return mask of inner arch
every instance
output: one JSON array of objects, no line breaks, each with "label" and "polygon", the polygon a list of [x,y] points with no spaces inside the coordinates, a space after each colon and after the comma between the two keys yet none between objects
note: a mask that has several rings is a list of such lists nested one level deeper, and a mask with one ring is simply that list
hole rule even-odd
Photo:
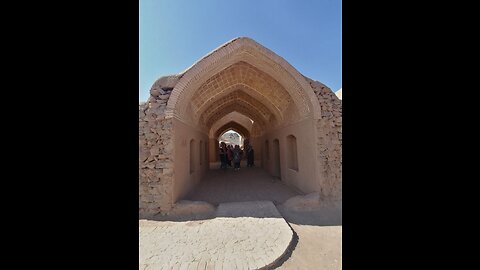
[{"label": "inner arch", "polygon": [[240,124],[233,121],[228,123],[227,123],[220,127],[220,129],[219,127],[215,133],[214,138],[217,138],[229,130],[233,130],[237,132],[241,135],[246,139],[250,138],[250,131]]},{"label": "inner arch", "polygon": [[197,118],[208,106],[220,99],[224,98],[234,91],[239,91],[259,101],[273,113],[275,114],[278,119],[283,119],[283,114],[291,101],[289,94],[281,84],[267,74],[245,62],[241,61],[229,67],[208,79],[194,94],[195,98],[192,100],[193,112]]},{"label": "inner arch", "polygon": [[248,117],[238,112],[234,111],[225,115],[214,123],[212,125],[209,132],[209,137],[211,138],[215,138],[216,136],[215,134],[218,129],[222,126],[223,126],[227,123],[231,122],[235,122],[241,125],[246,128],[249,132],[252,130],[254,121]]},{"label": "inner arch", "polygon": [[259,121],[264,122],[275,121],[275,115],[261,102],[241,90],[237,90],[211,104],[202,114],[200,117],[201,123],[205,124],[208,127],[221,117],[229,113],[228,109],[232,106],[237,107],[244,114],[248,113],[251,118],[255,118]]}]

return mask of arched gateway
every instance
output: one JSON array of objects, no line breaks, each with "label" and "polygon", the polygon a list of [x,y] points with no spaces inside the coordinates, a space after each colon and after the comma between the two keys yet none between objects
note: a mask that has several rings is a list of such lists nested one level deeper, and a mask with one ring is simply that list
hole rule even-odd
[{"label": "arched gateway", "polygon": [[[150,96],[147,102],[139,106],[139,196],[139,214],[141,218],[168,212],[176,202],[190,192],[202,179],[209,168],[209,164],[217,160],[218,136],[228,129],[238,130],[246,136],[258,154],[255,162],[272,175],[276,175],[280,170],[282,181],[306,193],[318,191],[324,200],[341,200],[341,156],[342,122],[341,118],[342,102],[329,88],[302,75],[281,57],[249,38],[241,37],[227,42],[198,61],[182,73],[163,77],[156,81],[150,91]],[[198,142],[209,142],[203,149],[209,153],[198,155],[190,155],[191,151],[200,153],[200,149],[190,149],[191,140]],[[274,150],[265,148],[269,141],[271,145],[278,141],[279,161],[268,157],[274,154],[264,152]],[[295,138],[295,159],[285,156],[292,153],[292,138]],[[190,164],[195,164],[195,170],[189,169]],[[192,147],[202,147],[196,142]],[[296,166],[291,165],[293,159]]]}]

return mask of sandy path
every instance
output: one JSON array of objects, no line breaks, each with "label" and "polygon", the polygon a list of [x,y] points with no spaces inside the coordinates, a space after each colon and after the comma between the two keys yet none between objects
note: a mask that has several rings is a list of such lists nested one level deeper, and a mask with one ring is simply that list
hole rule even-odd
[{"label": "sandy path", "polygon": [[342,226],[325,226],[305,225],[290,223],[291,226],[298,236],[298,242],[290,256],[281,266],[275,269],[289,270],[298,269],[311,269],[334,270],[338,270],[342,268]]}]

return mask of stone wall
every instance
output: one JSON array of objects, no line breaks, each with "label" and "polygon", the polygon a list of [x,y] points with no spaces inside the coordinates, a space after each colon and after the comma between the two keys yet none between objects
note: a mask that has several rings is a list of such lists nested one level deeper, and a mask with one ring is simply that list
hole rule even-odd
[{"label": "stone wall", "polygon": [[168,212],[173,206],[173,201],[172,197],[173,189],[174,169],[173,128],[172,119],[165,118],[165,109],[171,92],[176,81],[172,76],[160,78],[152,87],[150,93],[152,94],[146,103],[140,104],[139,109],[139,218],[147,218],[161,212]]},{"label": "stone wall", "polygon": [[342,200],[342,102],[330,88],[319,82],[306,78],[312,87],[321,107],[321,119],[318,119],[316,124],[317,130],[317,160],[319,164],[319,175],[321,183],[321,194],[323,199],[332,200]]}]

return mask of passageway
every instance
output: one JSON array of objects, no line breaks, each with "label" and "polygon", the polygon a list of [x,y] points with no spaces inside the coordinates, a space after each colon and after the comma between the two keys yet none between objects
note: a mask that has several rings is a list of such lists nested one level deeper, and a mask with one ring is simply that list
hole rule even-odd
[{"label": "passageway", "polygon": [[[160,212],[167,213],[180,199],[201,200],[213,203],[256,200],[269,200],[280,203],[300,192],[304,194],[318,192],[324,197],[339,198],[341,193],[341,102],[329,88],[302,75],[284,59],[249,38],[240,37],[230,41],[219,47],[179,74],[164,76],[155,82],[151,90],[151,96],[146,104],[141,106],[139,111],[140,203],[140,216],[150,216]],[[254,148],[255,168],[246,168],[244,163],[239,173],[229,169],[224,172],[218,170],[220,137],[229,130],[241,134],[239,145],[250,145]]]},{"label": "passageway", "polygon": [[[220,202],[254,200],[267,200],[282,201],[289,197],[272,194],[283,191],[274,188],[270,191],[260,191],[270,189],[272,176],[281,179],[282,187],[293,187],[304,192],[319,190],[315,175],[315,150],[309,143],[315,141],[314,118],[314,103],[318,107],[318,101],[312,102],[307,94],[314,94],[296,88],[298,84],[293,82],[290,73],[290,81],[286,80],[288,74],[281,74],[266,63],[272,60],[264,57],[265,63],[257,63],[258,59],[251,59],[242,54],[236,61],[219,66],[215,72],[198,75],[199,80],[189,80],[189,84],[178,88],[178,97],[170,97],[167,107],[171,106],[175,108],[174,112],[173,127],[177,130],[175,138],[175,180],[173,192],[173,202],[186,198],[195,192],[208,194],[211,198],[203,201]],[[218,172],[208,170],[218,168],[215,164],[219,162],[220,150],[219,143],[223,134],[232,131],[238,133],[242,139],[233,143],[245,146],[251,145],[255,152],[255,165],[263,169],[243,170],[238,175],[229,170],[225,175],[232,183],[226,185]],[[210,194],[210,190],[218,190],[218,198]],[[297,193],[285,192],[292,195]]]},{"label": "passageway", "polygon": [[[167,109],[172,108],[175,133],[175,180],[173,192],[173,202],[189,198],[190,194],[199,201],[202,194],[209,195],[203,201],[220,202],[260,200],[284,201],[297,193],[285,190],[289,186],[304,192],[319,191],[319,185],[316,180],[315,149],[309,144],[315,141],[315,119],[319,113],[318,101],[311,90],[305,92],[300,82],[307,83],[304,78],[299,82],[295,74],[282,69],[276,69],[273,58],[250,46],[256,44],[250,44],[234,54],[238,58],[225,61],[212,63],[211,69],[191,69],[190,80],[186,73],[175,88],[178,94],[170,96]],[[245,146],[251,145],[255,152],[255,165],[262,169],[243,170],[235,175],[233,171],[224,172],[225,180],[219,172],[209,170],[218,168],[220,152],[219,143],[223,134],[231,131],[237,132],[242,139],[233,143]],[[275,187],[271,182],[272,176],[282,180]],[[205,63],[213,60],[207,57]],[[245,55],[243,49],[250,51]],[[228,185],[224,180],[231,181]]]},{"label": "passageway", "polygon": [[292,197],[301,194],[300,192],[291,187],[289,187],[277,178],[270,175],[264,170],[258,167],[248,168],[242,161],[242,167],[239,171],[235,171],[231,168],[224,169],[212,169],[208,171],[205,177],[192,192],[184,199],[195,201],[205,201],[215,205],[226,202],[239,202],[250,201],[267,200],[272,201],[275,205],[280,204]]}]

